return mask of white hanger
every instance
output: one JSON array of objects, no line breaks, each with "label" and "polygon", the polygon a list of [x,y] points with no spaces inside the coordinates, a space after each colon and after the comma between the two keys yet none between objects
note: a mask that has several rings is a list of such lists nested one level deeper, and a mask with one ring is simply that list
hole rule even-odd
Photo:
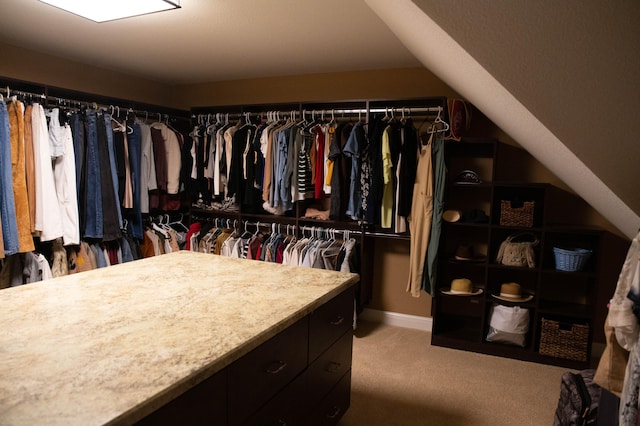
[{"label": "white hanger", "polygon": [[[428,133],[436,133],[445,132],[449,130],[449,124],[444,121],[441,117],[442,107],[438,107],[438,112],[437,116],[432,125],[428,131]],[[442,124],[442,128],[440,129],[439,129],[435,126],[438,124]]]}]

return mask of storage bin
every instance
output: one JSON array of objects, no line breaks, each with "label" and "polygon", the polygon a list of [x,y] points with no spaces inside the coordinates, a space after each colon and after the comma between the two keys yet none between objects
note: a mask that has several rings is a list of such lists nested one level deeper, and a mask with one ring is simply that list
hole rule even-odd
[{"label": "storage bin", "polygon": [[539,349],[539,354],[565,359],[579,361],[587,361],[587,357],[589,336],[589,325],[585,324],[567,323],[549,319],[542,318],[541,335]]},{"label": "storage bin", "polygon": [[535,201],[525,201],[521,207],[513,207],[512,201],[508,200],[501,200],[500,225],[507,226],[533,227],[533,218],[535,205]]},{"label": "storage bin", "polygon": [[583,269],[592,252],[593,251],[581,248],[569,249],[565,249],[557,247],[553,248],[556,266],[556,269],[563,271],[579,271]]}]

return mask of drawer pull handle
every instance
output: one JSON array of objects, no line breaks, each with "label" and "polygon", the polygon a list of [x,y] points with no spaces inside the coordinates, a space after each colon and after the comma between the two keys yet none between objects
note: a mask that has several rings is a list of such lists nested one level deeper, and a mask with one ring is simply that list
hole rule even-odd
[{"label": "drawer pull handle", "polygon": [[330,322],[331,325],[337,326],[343,323],[344,321],[344,317],[340,316],[339,315],[336,319]]},{"label": "drawer pull handle", "polygon": [[326,371],[330,373],[335,373],[340,370],[341,364],[342,363],[334,362],[329,362],[325,368],[325,372]]},{"label": "drawer pull handle", "polygon": [[331,413],[327,413],[326,416],[329,419],[334,419],[340,414],[341,410],[341,408],[336,406],[333,407],[333,412]]},{"label": "drawer pull handle", "polygon": [[282,361],[275,361],[266,369],[266,373],[271,374],[277,374],[283,370],[287,365],[288,364]]}]

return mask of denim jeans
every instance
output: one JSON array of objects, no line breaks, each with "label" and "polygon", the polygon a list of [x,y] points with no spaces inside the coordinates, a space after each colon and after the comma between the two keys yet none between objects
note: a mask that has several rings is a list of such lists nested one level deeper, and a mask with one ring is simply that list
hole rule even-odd
[{"label": "denim jeans", "polygon": [[97,147],[99,163],[99,178],[101,187],[102,203],[103,233],[102,241],[113,241],[121,238],[121,228],[118,221],[119,202],[117,195],[117,188],[114,188],[111,162],[108,141],[108,134],[104,115],[97,115],[97,137],[98,143]]},{"label": "denim jeans", "polygon": [[111,122],[111,117],[110,113],[106,112],[103,115],[105,124],[107,143],[109,155],[110,169],[112,183],[114,190],[114,196],[116,201],[115,205],[118,221],[119,228],[122,229],[123,225],[121,208],[119,198],[119,187],[114,144],[113,133]]},{"label": "denim jeans", "polygon": [[2,226],[2,231],[5,257],[19,252],[18,234],[13,187],[12,166],[12,160],[10,140],[10,129],[8,113],[5,102],[3,100],[0,104],[0,210]]},{"label": "denim jeans", "polygon": [[90,243],[90,248],[94,254],[96,259],[96,264],[97,268],[103,268],[108,266],[104,253],[103,249],[99,243],[92,243],[91,245]]},{"label": "denim jeans", "polygon": [[135,260],[133,256],[132,250],[130,246],[128,241],[123,237],[119,242],[121,250],[122,255],[122,259],[121,263],[126,263]]},{"label": "denim jeans", "polygon": [[84,221],[83,238],[89,238],[102,239],[103,235],[102,194],[100,176],[100,166],[98,150],[97,121],[96,111],[87,111],[85,123],[86,145],[86,161],[84,166],[86,179],[84,187],[84,196],[85,202],[84,209]]},{"label": "denim jeans", "polygon": [[141,126],[137,123],[132,123],[133,133],[128,136],[128,145],[131,179],[133,190],[133,210],[127,216],[129,220],[130,229],[133,237],[142,240],[143,238],[143,230],[141,210],[141,159],[142,155],[141,146]]},{"label": "denim jeans", "polygon": [[80,217],[83,218],[84,208],[84,179],[83,175],[85,160],[85,127],[83,121],[82,113],[74,113],[71,118],[72,133],[74,149],[76,173],[76,187],[78,200],[78,204],[80,211]]}]

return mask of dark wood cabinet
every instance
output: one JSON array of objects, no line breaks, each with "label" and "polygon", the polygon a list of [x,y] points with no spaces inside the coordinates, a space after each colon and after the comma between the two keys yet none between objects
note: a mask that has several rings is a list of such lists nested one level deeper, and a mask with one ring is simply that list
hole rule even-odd
[{"label": "dark wood cabinet", "polygon": [[351,319],[353,313],[354,285],[346,290],[216,374],[173,400],[138,423],[142,425],[205,424],[254,425],[336,424],[350,406],[350,381],[353,333]]},{"label": "dark wood cabinet", "polygon": [[[434,295],[432,344],[496,355],[575,368],[585,368],[590,364],[593,330],[602,326],[597,310],[607,303],[598,299],[598,286],[602,285],[601,256],[606,249],[605,231],[583,226],[576,226],[572,221],[579,212],[564,209],[566,198],[572,196],[550,184],[499,180],[500,142],[488,139],[464,139],[459,142],[450,142],[447,146],[448,181],[446,187],[445,209],[460,210],[462,218],[455,222],[443,221],[439,266],[438,285],[439,291]],[[524,347],[487,341],[491,310],[494,305],[519,306],[529,311],[529,325]],[[581,326],[584,352],[576,357],[561,351],[549,356],[546,346],[548,330],[542,328],[543,321],[554,321],[566,334],[574,324]],[[522,240],[537,242],[533,249],[535,265],[507,266],[496,260],[501,244],[510,236],[520,233]],[[574,249],[579,248],[591,251],[588,260],[577,270],[561,270],[556,260],[555,248]],[[499,292],[503,283],[518,282],[523,293],[534,295],[531,300],[519,303],[506,302],[495,297]],[[473,296],[456,296],[443,293],[455,278],[467,278],[484,292]],[[473,184],[457,182],[456,177],[464,170],[474,170],[482,182]],[[456,251],[462,244],[472,248],[473,259],[460,260],[455,257]],[[486,220],[472,220],[480,216],[468,213],[480,210],[486,214]],[[511,215],[514,211],[523,212],[524,203],[529,203],[526,216]]]},{"label": "dark wood cabinet", "polygon": [[241,425],[251,414],[257,410],[302,372],[308,366],[308,343],[309,339],[308,324],[307,316],[246,355],[228,367],[228,389],[229,425]]},{"label": "dark wood cabinet", "polygon": [[137,426],[175,425],[179,424],[190,425],[219,424],[224,425],[228,424],[227,413],[227,371],[223,370],[202,382],[136,423]]}]

